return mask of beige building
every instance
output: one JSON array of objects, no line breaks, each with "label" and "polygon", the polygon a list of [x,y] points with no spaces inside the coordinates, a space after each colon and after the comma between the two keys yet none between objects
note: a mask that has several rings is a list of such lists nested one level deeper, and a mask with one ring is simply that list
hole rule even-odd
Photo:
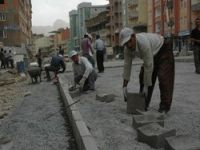
[{"label": "beige building", "polygon": [[135,32],[142,32],[147,30],[147,1],[145,0],[123,0],[123,6],[122,4],[123,10],[123,26],[125,26],[133,28],[137,31]]}]

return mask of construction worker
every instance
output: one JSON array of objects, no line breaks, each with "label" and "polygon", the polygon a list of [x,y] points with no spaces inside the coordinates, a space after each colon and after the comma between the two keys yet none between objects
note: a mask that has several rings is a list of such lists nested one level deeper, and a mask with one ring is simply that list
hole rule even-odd
[{"label": "construction worker", "polygon": [[[66,67],[63,56],[64,55],[64,51],[59,51],[59,54],[56,55],[52,57],[51,61],[50,66],[46,66],[45,69],[47,80],[47,81],[51,81],[50,73],[49,73],[50,71],[54,72],[55,78],[57,78],[57,74],[60,73],[64,73],[64,72],[66,68]],[[59,69],[63,68],[62,69],[62,70]]]},{"label": "construction worker", "polygon": [[194,59],[195,68],[195,72],[198,74],[200,74],[200,18],[196,18],[195,20],[195,24],[196,26],[191,32],[191,42],[193,42],[193,49],[194,47],[193,51]]},{"label": "construction worker", "polygon": [[70,56],[73,62],[72,67],[73,68],[75,87],[78,83],[80,86],[80,90],[82,91],[95,90],[95,82],[97,78],[97,75],[94,69],[91,64],[88,60],[87,58],[79,56],[77,52],[74,50],[72,50]]},{"label": "construction worker", "polygon": [[92,55],[94,54],[94,51],[92,47],[91,38],[90,39],[89,34],[85,34],[83,40],[82,38],[80,49],[81,47],[82,55],[88,59],[91,64],[92,64],[93,68],[95,68],[95,63],[94,59]]},{"label": "construction worker", "polygon": [[174,85],[174,58],[172,50],[172,42],[164,40],[163,36],[157,34],[151,33],[141,33],[135,34],[134,30],[130,28],[123,28],[120,33],[120,42],[121,46],[124,46],[124,68],[123,79],[124,77],[123,86],[123,90],[125,102],[127,99],[127,86],[130,79],[132,63],[133,58],[136,51],[139,52],[140,57],[143,61],[143,64],[141,68],[140,75],[140,92],[144,93],[146,103],[145,110],[148,110],[152,95],[157,76],[158,77],[160,92],[161,101],[158,111],[167,113],[170,110],[172,101]]}]

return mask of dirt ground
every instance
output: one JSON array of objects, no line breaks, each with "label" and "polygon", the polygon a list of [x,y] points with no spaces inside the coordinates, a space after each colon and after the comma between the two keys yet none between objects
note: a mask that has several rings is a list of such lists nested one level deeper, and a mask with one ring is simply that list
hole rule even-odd
[{"label": "dirt ground", "polygon": [[[77,105],[91,133],[94,137],[97,143],[98,147],[102,150],[152,150],[152,148],[147,145],[143,143],[137,142],[137,132],[133,129],[132,124],[132,115],[126,114],[126,104],[123,99],[122,90],[122,68],[114,68],[110,69],[106,69],[104,74],[99,74],[96,84],[96,91],[83,94],[79,97],[74,98],[75,100],[80,98],[81,100]],[[177,135],[186,135],[194,137],[200,140],[200,110],[199,112],[200,105],[199,101],[200,93],[199,91],[200,87],[200,76],[194,73],[194,63],[176,63],[176,69],[175,84],[173,101],[171,110],[168,114],[165,120],[165,127],[172,129],[176,129]],[[138,92],[139,89],[138,77],[140,66],[136,65],[132,67],[132,76],[131,81],[128,86],[128,92]],[[150,110],[157,110],[159,106],[160,94],[157,81],[150,106]],[[96,100],[96,93],[114,94],[116,96],[114,101],[108,103],[102,102]],[[72,74],[67,74],[67,78],[71,80],[72,78]]]}]

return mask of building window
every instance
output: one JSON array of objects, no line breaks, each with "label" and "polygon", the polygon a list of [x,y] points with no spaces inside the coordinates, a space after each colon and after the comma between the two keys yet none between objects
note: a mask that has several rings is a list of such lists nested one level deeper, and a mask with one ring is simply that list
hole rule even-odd
[{"label": "building window", "polygon": [[0,21],[6,21],[7,20],[7,16],[6,13],[0,12]]},{"label": "building window", "polygon": [[2,29],[0,29],[0,38],[7,38],[7,34],[6,30]]}]

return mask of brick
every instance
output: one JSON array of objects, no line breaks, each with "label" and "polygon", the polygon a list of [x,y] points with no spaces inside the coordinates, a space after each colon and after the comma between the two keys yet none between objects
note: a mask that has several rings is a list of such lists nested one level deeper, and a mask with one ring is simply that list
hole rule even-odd
[{"label": "brick", "polygon": [[152,115],[156,117],[156,118],[163,119],[164,121],[165,115],[166,114],[160,113],[159,112],[155,110],[143,111],[137,109],[136,111],[137,113],[135,114],[140,115]]},{"label": "brick", "polygon": [[84,145],[82,146],[84,150],[99,150],[95,141],[93,137],[91,136],[87,136],[83,137],[83,141],[82,139],[83,142],[82,144]]},{"label": "brick", "polygon": [[127,102],[127,113],[131,114],[135,114],[138,112],[136,111],[137,109],[140,110],[144,111],[145,105],[145,99],[143,95],[142,94],[134,93],[128,93]]},{"label": "brick", "polygon": [[164,127],[164,120],[162,118],[158,118],[157,116],[150,114],[152,115],[133,115],[133,117],[132,124],[135,129],[137,129],[139,127],[149,124],[153,123],[157,123],[162,126]]},{"label": "brick", "polygon": [[113,94],[99,93],[96,95],[96,100],[103,102],[109,103],[115,100],[115,95]]},{"label": "brick", "polygon": [[177,136],[171,137],[166,138],[165,145],[165,150],[200,150],[200,140],[198,139],[187,136],[179,135],[181,136]]},{"label": "brick", "polygon": [[70,94],[72,98],[74,98],[78,96],[80,96],[80,92],[79,89],[77,89],[73,91],[69,91]]},{"label": "brick", "polygon": [[166,137],[175,136],[176,134],[176,130],[172,129],[174,130],[167,129],[163,127],[162,128],[159,124],[155,123],[151,123],[153,124],[146,125],[139,128],[138,129],[138,140],[139,142],[143,142],[149,145],[154,148],[163,148],[165,145],[165,139]]}]

